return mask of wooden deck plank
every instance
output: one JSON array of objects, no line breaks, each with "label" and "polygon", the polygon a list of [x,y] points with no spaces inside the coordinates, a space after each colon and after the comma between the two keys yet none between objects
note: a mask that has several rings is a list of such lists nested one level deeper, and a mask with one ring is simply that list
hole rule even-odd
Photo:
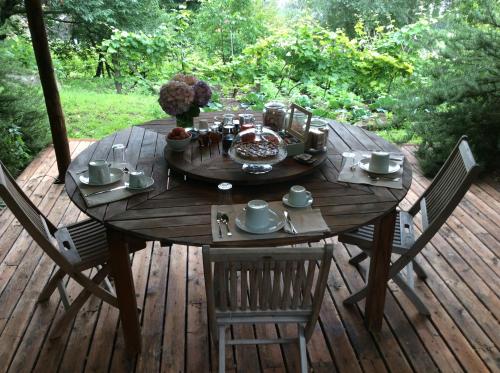
[{"label": "wooden deck plank", "polygon": [[207,316],[206,301],[203,272],[201,248],[190,246],[188,250],[187,307],[186,344],[187,351],[192,351],[196,353],[191,353],[186,361],[186,372],[206,372],[210,370],[210,365],[209,358],[210,354],[209,347]]},{"label": "wooden deck plank", "polygon": [[187,251],[185,247],[178,245],[172,245],[170,252],[170,265],[168,283],[166,306],[166,311],[164,317],[164,323],[163,348],[161,366],[161,372],[179,372],[184,371],[185,363],[185,356],[184,352],[186,336],[185,334],[186,326],[186,292],[187,270]]},{"label": "wooden deck plank", "polygon": [[[389,282],[383,330],[374,335],[366,330],[362,316],[363,302],[356,306],[344,306],[342,300],[364,283],[367,267],[366,262],[355,268],[346,261],[359,250],[352,246],[337,244],[328,283],[328,289],[313,336],[307,347],[310,368],[315,372],[426,371],[485,371],[498,369],[499,351],[498,321],[500,314],[498,258],[500,254],[499,206],[500,186],[491,177],[476,183],[466,195],[463,201],[419,257],[419,261],[429,277],[424,281],[416,279],[416,290],[430,309],[431,319],[420,316],[414,306],[393,282]],[[0,367],[0,372],[13,371],[185,372],[207,372],[217,367],[217,351],[209,339],[200,248],[175,245],[171,248],[161,248],[158,243],[149,244],[147,249],[136,253],[132,265],[138,302],[144,308],[141,317],[145,350],[138,359],[126,359],[117,310],[92,297],[79,313],[72,326],[59,340],[49,341],[48,336],[55,320],[64,313],[56,291],[47,304],[37,305],[36,298],[55,266],[30,239],[7,209],[0,212],[0,361],[8,361]],[[57,224],[63,225],[85,218],[66,196],[61,187],[51,184],[56,172],[53,150],[48,148],[20,175],[19,182],[36,204]],[[299,363],[296,346],[270,346],[227,348],[226,361],[228,371],[295,372]],[[261,338],[296,334],[294,326],[277,328],[272,325],[230,331],[233,337],[257,336]],[[431,182],[421,175],[419,167],[414,167],[414,180],[410,191],[401,206],[406,209]],[[70,146],[74,155],[88,146],[90,142],[71,141]],[[68,288],[71,299],[78,294],[81,288],[70,281]],[[328,206],[328,199],[345,197],[323,195],[318,198],[323,205]],[[410,148],[404,148],[405,155],[412,163],[416,160]],[[369,139],[362,137],[360,145],[371,146]],[[417,218],[417,232],[421,229]]]},{"label": "wooden deck plank", "polygon": [[143,348],[137,362],[136,371],[141,372],[150,372],[159,371],[161,359],[163,339],[163,321],[165,311],[165,296],[167,289],[167,282],[169,263],[169,248],[161,248],[159,244],[155,243],[152,253],[150,272],[145,297],[143,312],[141,313],[142,323],[142,328]]}]

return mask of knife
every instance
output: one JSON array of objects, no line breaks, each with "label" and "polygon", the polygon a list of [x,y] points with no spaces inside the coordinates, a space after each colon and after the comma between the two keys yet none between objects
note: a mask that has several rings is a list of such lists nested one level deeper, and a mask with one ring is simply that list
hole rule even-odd
[{"label": "knife", "polygon": [[288,211],[285,210],[284,213],[284,215],[292,231],[292,234],[297,234],[298,232],[291,221],[291,219],[289,215]]},{"label": "knife", "polygon": [[107,190],[100,191],[88,193],[83,195],[84,197],[88,197],[91,196],[105,193],[122,189],[125,189],[126,187],[127,186],[124,185],[120,186]]}]

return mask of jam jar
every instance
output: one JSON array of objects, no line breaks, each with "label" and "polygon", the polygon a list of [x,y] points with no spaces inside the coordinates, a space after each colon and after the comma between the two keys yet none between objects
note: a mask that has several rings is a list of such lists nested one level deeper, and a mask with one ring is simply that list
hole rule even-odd
[{"label": "jam jar", "polygon": [[322,151],[326,151],[328,142],[329,126],[327,121],[323,119],[314,116],[311,120],[309,131],[306,143],[306,149],[319,152]]},{"label": "jam jar", "polygon": [[268,127],[275,131],[279,131],[283,130],[285,126],[286,114],[286,107],[283,103],[275,101],[271,101],[265,105],[263,113],[263,122],[264,126]]}]

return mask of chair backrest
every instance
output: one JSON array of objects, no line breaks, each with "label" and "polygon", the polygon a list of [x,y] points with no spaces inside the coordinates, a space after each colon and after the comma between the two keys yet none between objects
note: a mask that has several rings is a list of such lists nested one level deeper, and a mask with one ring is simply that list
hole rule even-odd
[{"label": "chair backrest", "polygon": [[61,267],[67,271],[71,268],[71,264],[59,251],[53,243],[54,241],[53,235],[56,230],[55,226],[48,220],[30,200],[22,190],[0,160],[0,196],[14,215],[37,243],[47,254],[53,260]]},{"label": "chair backrest", "polygon": [[307,324],[305,332],[306,338],[309,338],[318,317],[325,290],[332,257],[333,245],[326,245],[322,247],[307,247],[217,248],[203,247],[203,257],[205,281],[210,322],[213,328],[216,324],[216,318],[230,317],[242,319],[247,316],[254,320],[263,317],[283,318],[292,321],[294,316],[306,320]]},{"label": "chair backrest", "polygon": [[409,211],[412,215],[416,215],[420,211],[422,219],[422,233],[417,239],[414,244],[406,253],[407,258],[400,258],[392,266],[391,271],[395,273],[405,266],[410,257],[414,257],[429,241],[445,222],[454,210],[470,187],[479,172],[479,166],[474,159],[472,152],[467,141],[467,137],[463,136],[458,142],[445,162],[429,186],[412,207]]},{"label": "chair backrest", "polygon": [[466,138],[464,135],[458,142],[430,185],[409,212],[420,210],[422,217],[423,231],[433,228],[437,225],[438,229],[446,220],[466,193],[479,171],[479,166],[475,161]]}]

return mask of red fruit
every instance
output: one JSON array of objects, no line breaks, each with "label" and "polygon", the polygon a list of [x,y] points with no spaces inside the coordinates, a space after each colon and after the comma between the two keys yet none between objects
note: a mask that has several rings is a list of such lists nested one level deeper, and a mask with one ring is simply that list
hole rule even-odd
[{"label": "red fruit", "polygon": [[168,135],[167,138],[169,139],[178,140],[182,140],[190,137],[192,135],[185,131],[185,129],[180,127],[175,127],[177,128],[172,129]]}]

